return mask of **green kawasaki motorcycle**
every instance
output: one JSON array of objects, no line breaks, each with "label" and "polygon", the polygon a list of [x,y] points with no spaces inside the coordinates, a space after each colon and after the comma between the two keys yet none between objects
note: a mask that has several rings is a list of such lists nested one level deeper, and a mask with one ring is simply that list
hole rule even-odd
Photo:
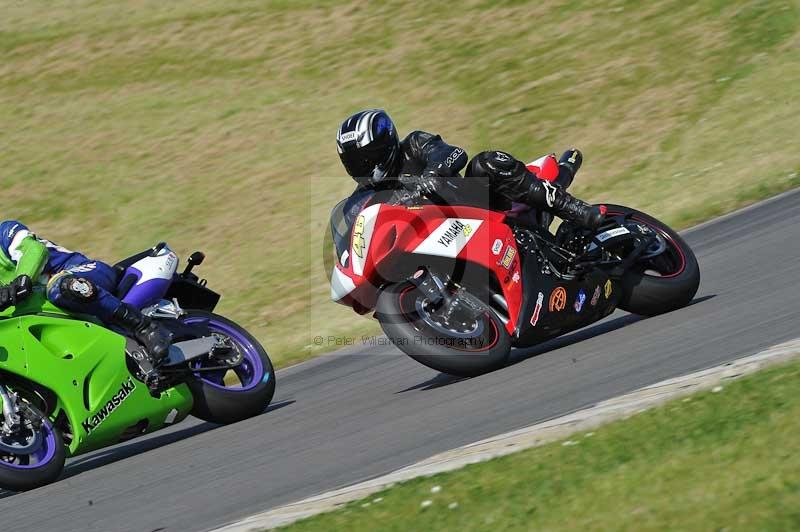
[{"label": "green kawasaki motorcycle", "polygon": [[119,279],[117,295],[172,331],[175,337],[167,358],[155,369],[137,341],[89,316],[68,313],[47,302],[43,286],[18,305],[0,313],[0,488],[18,491],[29,490],[55,481],[63,470],[66,458],[149,433],[180,421],[190,414],[213,423],[230,423],[263,413],[275,392],[275,373],[266,351],[253,336],[233,322],[212,312],[220,297],[191,271],[205,258],[199,251],[192,254],[184,271],[177,275],[178,257],[163,243],[114,265]]}]

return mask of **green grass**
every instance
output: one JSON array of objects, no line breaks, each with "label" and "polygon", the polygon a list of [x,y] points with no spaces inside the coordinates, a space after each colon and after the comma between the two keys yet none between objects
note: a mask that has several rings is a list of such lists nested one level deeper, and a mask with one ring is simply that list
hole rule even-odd
[{"label": "green grass", "polygon": [[0,156],[4,217],[18,217],[52,240],[111,261],[165,239],[185,257],[196,247],[207,251],[208,261],[200,270],[224,296],[219,310],[252,329],[281,365],[307,358],[333,346],[312,346],[314,335],[355,335],[376,330],[375,323],[329,301],[321,240],[331,206],[353,188],[338,163],[332,134],[342,119],[362,107],[384,106],[404,131],[420,128],[434,131],[474,152],[500,146],[526,159],[577,145],[587,157],[573,192],[588,199],[629,204],[681,228],[800,184],[800,150],[795,149],[800,73],[799,5],[793,1],[540,2],[469,0],[454,7],[442,2],[253,1],[196,0],[191,2],[60,0],[2,1],[0,22]]},{"label": "green grass", "polygon": [[[339,530],[357,531],[386,531],[581,530],[784,531],[800,529],[800,456],[796,453],[800,430],[800,362],[728,383],[720,393],[707,392],[674,401],[656,409],[603,426],[591,433],[576,433],[566,442],[558,442],[431,477],[408,481],[339,510],[301,521],[280,530],[303,532]],[[430,490],[439,485],[437,494]]]}]

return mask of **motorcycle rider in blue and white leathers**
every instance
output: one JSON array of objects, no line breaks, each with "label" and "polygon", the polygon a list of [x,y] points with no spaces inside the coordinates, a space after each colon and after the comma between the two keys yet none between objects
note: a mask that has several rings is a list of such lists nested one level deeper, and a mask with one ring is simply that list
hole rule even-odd
[{"label": "motorcycle rider in blue and white leathers", "polygon": [[139,309],[123,302],[114,295],[119,278],[114,268],[103,262],[91,259],[80,253],[69,250],[36,236],[21,222],[14,220],[0,221],[0,282],[5,283],[0,288],[0,311],[17,304],[32,292],[34,282],[46,279],[48,300],[65,310],[95,316],[105,323],[118,325],[128,330],[143,345],[155,363],[164,359],[168,352],[172,335],[159,324],[142,315]]}]

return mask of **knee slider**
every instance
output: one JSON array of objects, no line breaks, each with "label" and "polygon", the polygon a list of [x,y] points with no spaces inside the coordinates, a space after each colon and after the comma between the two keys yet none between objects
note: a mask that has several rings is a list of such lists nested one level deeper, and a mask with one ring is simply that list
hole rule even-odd
[{"label": "knee slider", "polygon": [[98,295],[98,290],[94,283],[90,280],[83,277],[71,276],[66,276],[60,280],[58,284],[60,295],[76,303],[87,303],[96,300]]}]

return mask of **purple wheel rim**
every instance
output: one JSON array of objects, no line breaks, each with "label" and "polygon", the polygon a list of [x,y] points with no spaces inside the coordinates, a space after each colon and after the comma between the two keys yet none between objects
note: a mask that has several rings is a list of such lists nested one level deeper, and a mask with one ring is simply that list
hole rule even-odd
[{"label": "purple wheel rim", "polygon": [[209,329],[213,332],[224,334],[232,340],[243,355],[243,359],[239,366],[232,369],[241,382],[241,387],[229,387],[224,384],[224,377],[228,370],[213,372],[196,373],[195,375],[208,385],[231,392],[243,392],[251,390],[261,383],[269,380],[270,374],[265,372],[257,347],[237,328],[211,318],[199,317],[189,317],[183,321],[189,324],[207,321]]},{"label": "purple wheel rim", "polygon": [[0,466],[14,469],[27,470],[43,467],[51,461],[55,455],[56,451],[56,439],[52,425],[49,420],[45,419],[41,429],[44,437],[38,449],[30,453],[13,455],[20,457],[29,457],[36,462],[28,465],[18,464],[14,464],[0,459]]}]

